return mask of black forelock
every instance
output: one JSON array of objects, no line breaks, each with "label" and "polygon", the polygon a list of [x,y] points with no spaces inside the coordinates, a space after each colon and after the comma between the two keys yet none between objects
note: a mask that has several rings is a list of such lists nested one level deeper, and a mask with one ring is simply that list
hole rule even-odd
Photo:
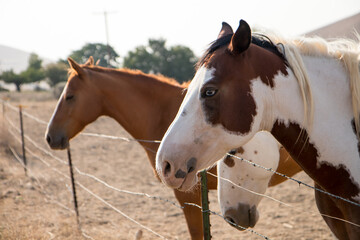
[{"label": "black forelock", "polygon": [[[196,65],[196,69],[203,65],[216,50],[224,46],[226,46],[230,44],[233,34],[228,34],[212,42],[201,58],[199,60]],[[252,34],[252,43],[269,51],[277,55],[286,61],[285,56],[281,53],[276,45],[265,35],[257,33]]]}]

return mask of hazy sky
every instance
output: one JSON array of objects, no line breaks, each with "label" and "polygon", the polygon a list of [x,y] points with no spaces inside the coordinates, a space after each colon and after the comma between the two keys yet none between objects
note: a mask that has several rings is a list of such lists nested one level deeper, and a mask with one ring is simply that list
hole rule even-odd
[{"label": "hazy sky", "polygon": [[236,30],[239,20],[244,19],[252,26],[257,25],[274,30],[284,35],[298,35],[320,27],[360,12],[360,0],[301,0],[297,1],[285,0],[261,0],[253,1],[235,0],[231,1],[221,0],[184,0],[180,1],[164,0],[133,0],[129,1],[117,0],[63,0],[59,1],[47,0],[0,0],[0,44],[13,47],[30,52],[35,52],[41,56],[51,59],[65,58],[74,50],[80,49],[85,43],[94,42],[106,43],[104,16],[101,12],[108,11],[109,42],[122,57],[139,45],[146,45],[149,38],[165,38],[168,45],[180,44],[188,46],[199,56],[211,41],[215,39],[221,27],[221,22],[226,21]]}]

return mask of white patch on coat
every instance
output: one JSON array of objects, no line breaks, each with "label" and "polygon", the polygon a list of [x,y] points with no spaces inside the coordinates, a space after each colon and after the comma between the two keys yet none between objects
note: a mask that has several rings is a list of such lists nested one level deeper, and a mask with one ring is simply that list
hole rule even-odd
[{"label": "white patch on coat", "polygon": [[[253,95],[257,104],[259,104],[260,100],[265,98],[270,112],[263,114],[274,120],[282,120],[286,126],[291,122],[297,123],[308,131],[310,142],[317,148],[319,156],[317,164],[318,168],[321,164],[328,163],[335,167],[344,165],[349,173],[353,181],[360,186],[360,163],[357,145],[358,141],[351,125],[353,114],[351,106],[351,101],[349,80],[341,62],[335,59],[320,57],[304,57],[304,62],[307,68],[311,85],[314,103],[314,117],[312,126],[306,126],[303,122],[303,107],[297,83],[291,71],[288,69],[289,76],[277,75],[274,80],[275,87],[272,89],[264,85],[260,79],[253,82],[252,87]],[[269,125],[268,122],[262,125]]]},{"label": "white patch on coat", "polygon": [[[257,193],[264,194],[267,188],[272,175],[272,173],[263,169],[253,166],[248,163],[235,158],[233,158],[235,165],[231,167],[227,166],[224,160],[218,161],[218,174],[219,178],[218,183],[218,198],[222,214],[224,215],[227,209],[232,208],[236,209],[239,203],[243,204],[247,204],[251,207],[259,204],[262,197],[238,187],[227,181],[222,179],[223,178],[227,179],[236,184]],[[237,156],[272,169],[277,169],[279,162],[280,155],[279,150],[279,145],[275,138],[270,133],[265,131],[261,131],[256,134],[248,143],[243,146],[244,152],[235,154]]]}]

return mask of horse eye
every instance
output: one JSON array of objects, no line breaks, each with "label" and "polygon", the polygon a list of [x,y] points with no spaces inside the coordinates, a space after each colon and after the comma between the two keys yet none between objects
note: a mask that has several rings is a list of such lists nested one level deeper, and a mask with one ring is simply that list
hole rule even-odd
[{"label": "horse eye", "polygon": [[210,89],[205,90],[204,95],[204,97],[210,97],[214,96],[217,92],[217,90],[212,88]]},{"label": "horse eye", "polygon": [[68,101],[74,98],[74,96],[72,95],[67,95],[65,99],[67,101]]}]

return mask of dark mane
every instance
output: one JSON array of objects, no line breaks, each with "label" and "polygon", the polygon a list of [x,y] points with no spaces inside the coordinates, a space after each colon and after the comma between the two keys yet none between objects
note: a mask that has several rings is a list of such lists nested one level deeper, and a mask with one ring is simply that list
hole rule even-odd
[{"label": "dark mane", "polygon": [[[229,45],[233,34],[229,34],[222,37],[212,42],[209,47],[205,52],[196,65],[196,68],[198,68],[204,64],[216,50],[224,46],[225,46]],[[279,51],[277,46],[265,35],[258,33],[254,33],[252,36],[252,43],[269,51],[279,56],[280,57],[286,62],[286,60],[283,54]]]}]

